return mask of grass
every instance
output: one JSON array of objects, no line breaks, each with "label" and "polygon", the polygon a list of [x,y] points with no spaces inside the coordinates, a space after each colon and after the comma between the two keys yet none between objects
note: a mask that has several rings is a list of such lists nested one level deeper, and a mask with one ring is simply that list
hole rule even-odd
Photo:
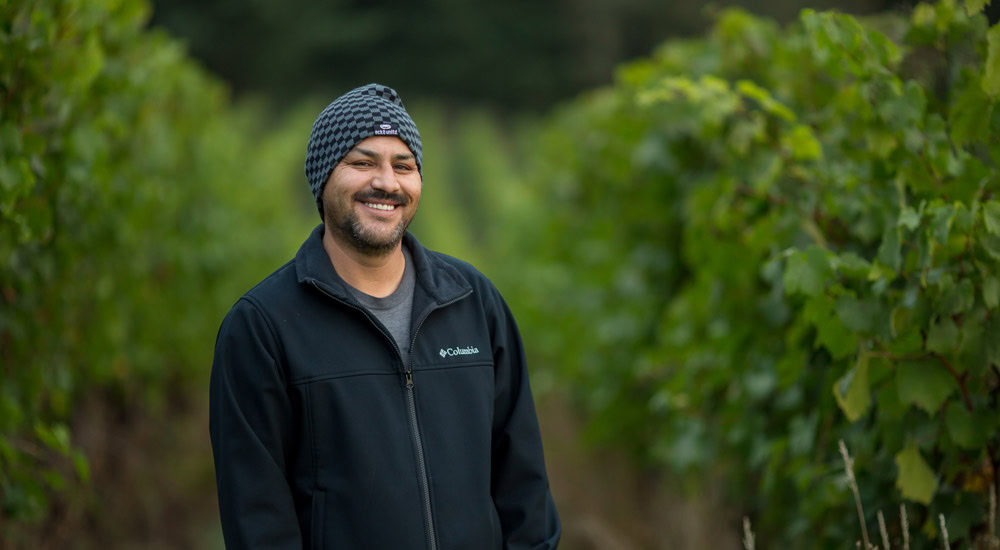
[{"label": "grass", "polygon": [[[839,449],[843,461],[848,484],[852,491],[857,509],[863,540],[856,541],[856,547],[868,550],[891,550],[891,546],[885,520],[881,509],[877,513],[882,547],[871,544],[869,540],[863,507],[854,471],[854,462],[844,442],[839,440]],[[988,532],[974,540],[969,548],[992,550],[1000,550],[1000,540],[997,536],[996,522],[997,518],[997,506],[996,485],[994,481],[989,488],[989,505],[987,521]],[[903,550],[910,550],[909,525],[905,505],[900,504],[900,523],[902,536]],[[743,517],[743,545],[745,550],[755,550],[755,538],[749,517]],[[938,518],[941,532],[943,550],[951,550],[946,521],[944,514],[939,514]]]}]

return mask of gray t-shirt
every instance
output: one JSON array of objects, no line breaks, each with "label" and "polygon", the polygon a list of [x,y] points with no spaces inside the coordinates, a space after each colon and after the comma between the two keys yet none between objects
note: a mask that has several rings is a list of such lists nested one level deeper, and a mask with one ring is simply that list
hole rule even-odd
[{"label": "gray t-shirt", "polygon": [[402,248],[405,261],[404,271],[400,284],[394,292],[387,296],[380,298],[366,294],[357,289],[347,285],[353,295],[363,307],[367,309],[387,328],[398,346],[405,366],[409,363],[410,327],[413,295],[415,283],[415,275],[410,254],[405,244]]}]

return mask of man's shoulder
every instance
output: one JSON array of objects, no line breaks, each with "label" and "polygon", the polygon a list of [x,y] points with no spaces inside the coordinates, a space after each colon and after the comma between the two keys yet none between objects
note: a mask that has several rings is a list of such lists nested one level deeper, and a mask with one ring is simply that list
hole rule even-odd
[{"label": "man's shoulder", "polygon": [[440,266],[453,270],[471,287],[473,292],[483,304],[487,311],[498,311],[503,298],[500,292],[490,278],[469,262],[444,253],[427,249],[428,256]]},{"label": "man's shoulder", "polygon": [[440,263],[451,267],[455,269],[471,283],[475,280],[482,280],[489,283],[489,279],[472,264],[466,261],[442,252],[426,249],[429,256],[434,260]]},{"label": "man's shoulder", "polygon": [[472,286],[474,290],[478,291],[482,289],[490,289],[495,292],[496,290],[491,280],[477,268],[469,262],[442,252],[426,249],[429,257],[440,266],[446,266],[456,271],[458,275]]},{"label": "man's shoulder", "polygon": [[295,266],[296,260],[293,258],[278,268],[244,293],[236,303],[246,301],[251,303],[259,309],[266,309],[274,305],[287,301],[295,296],[300,291]]}]

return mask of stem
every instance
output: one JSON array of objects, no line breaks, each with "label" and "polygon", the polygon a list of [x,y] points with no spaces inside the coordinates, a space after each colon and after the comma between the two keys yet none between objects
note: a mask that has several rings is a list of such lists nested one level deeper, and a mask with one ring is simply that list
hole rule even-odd
[{"label": "stem", "polygon": [[858,488],[853,470],[853,462],[842,439],[839,442],[839,447],[845,466],[845,471],[847,475],[849,485],[853,492],[861,526],[864,545],[865,550],[870,549],[870,545],[866,527],[863,509]]},{"label": "stem", "polygon": [[990,539],[990,545],[992,549],[1000,548],[1000,539],[997,538],[996,529],[996,515],[997,505],[996,486],[995,479],[993,484],[991,482],[989,494],[989,516],[988,520]]},{"label": "stem", "polygon": [[744,515],[743,522],[743,528],[744,534],[743,543],[745,550],[755,550],[755,537],[752,531],[751,527],[751,523],[748,517]]},{"label": "stem", "polygon": [[945,550],[951,550],[950,548],[949,537],[944,516],[943,514],[939,514],[939,522],[941,527],[943,539],[943,545]]},{"label": "stem", "polygon": [[903,542],[903,550],[909,550],[909,540],[908,523],[906,511],[904,504],[900,504],[900,518],[902,530]]},{"label": "stem", "polygon": [[950,372],[959,384],[965,405],[968,411],[973,412],[973,405],[965,382],[968,373],[963,373],[960,376],[950,363],[944,356],[937,354],[933,354]]},{"label": "stem", "polygon": [[891,550],[889,539],[884,518],[882,511],[878,510],[877,514],[879,525],[883,546],[883,550]]}]

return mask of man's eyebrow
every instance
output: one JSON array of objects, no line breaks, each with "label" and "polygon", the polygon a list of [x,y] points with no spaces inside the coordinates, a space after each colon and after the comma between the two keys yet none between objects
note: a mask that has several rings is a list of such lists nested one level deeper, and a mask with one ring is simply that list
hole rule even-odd
[{"label": "man's eyebrow", "polygon": [[[349,152],[355,152],[374,159],[380,159],[381,155],[374,151],[359,147],[355,147]],[[395,154],[391,157],[393,161],[406,160],[414,159],[413,153],[401,153],[399,154]]]}]

